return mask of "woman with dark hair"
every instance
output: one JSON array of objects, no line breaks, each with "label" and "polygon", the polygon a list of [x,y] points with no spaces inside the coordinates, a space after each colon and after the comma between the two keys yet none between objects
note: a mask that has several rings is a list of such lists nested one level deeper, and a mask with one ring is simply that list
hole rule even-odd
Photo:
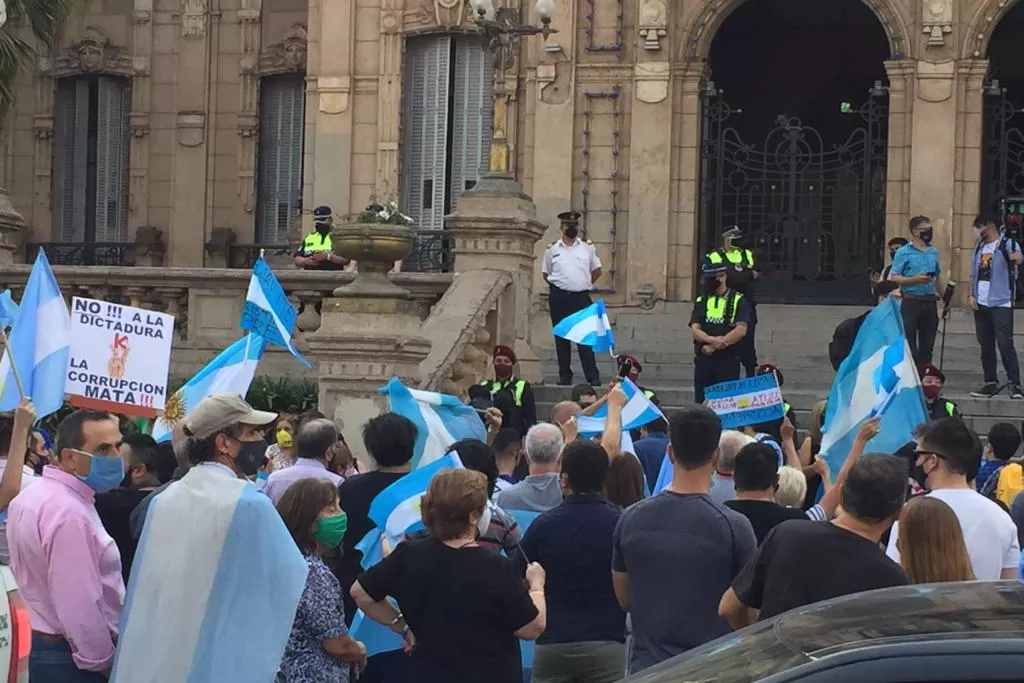
[{"label": "woman with dark hair", "polygon": [[347,528],[347,518],[339,507],[337,489],[330,481],[317,479],[299,479],[287,489],[276,506],[288,530],[306,559],[309,570],[305,588],[296,611],[294,623],[281,663],[281,675],[286,683],[348,683],[353,666],[358,674],[366,664],[366,647],[348,634],[338,580],[321,559],[321,553],[339,546]]},{"label": "woman with dark hair", "polygon": [[638,459],[631,453],[613,456],[610,460],[605,480],[604,490],[606,498],[619,507],[624,509],[643,499],[644,495],[644,471]]},{"label": "woman with dark hair", "polygon": [[[422,519],[431,537],[401,542],[387,558],[361,575],[350,591],[359,608],[370,618],[402,635],[410,655],[407,680],[411,683],[522,683],[523,676],[518,639],[536,640],[546,627],[545,574],[540,565],[533,563],[526,569],[526,583],[511,561],[480,546],[480,528],[487,529],[487,477],[465,468],[440,472],[434,476],[421,503]],[[397,601],[398,610],[386,599],[390,596]]]},{"label": "woman with dark hair", "polygon": [[296,417],[288,413],[280,413],[273,429],[273,443],[268,447],[266,455],[268,460],[267,467],[268,472],[283,469],[293,464],[295,458],[294,449],[294,436],[296,429]]}]

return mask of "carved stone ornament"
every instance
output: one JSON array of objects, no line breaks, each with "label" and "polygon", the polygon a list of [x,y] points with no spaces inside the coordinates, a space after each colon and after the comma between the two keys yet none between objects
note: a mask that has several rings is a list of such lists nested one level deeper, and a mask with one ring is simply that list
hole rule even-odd
[{"label": "carved stone ornament", "polygon": [[68,47],[53,62],[54,75],[68,75],[76,73],[111,73],[129,76],[135,72],[133,60],[126,52],[111,45],[109,40],[97,27],[87,27],[83,36]]},{"label": "carved stone ornament", "polygon": [[431,7],[434,22],[438,27],[442,27],[448,29],[456,28],[463,25],[466,21],[467,17],[472,11],[464,0],[424,0],[424,5]]},{"label": "carved stone ornament", "polygon": [[635,65],[634,69],[636,98],[642,102],[654,104],[664,101],[668,95],[668,87],[671,71],[669,62],[642,62]]},{"label": "carved stone ornament", "polygon": [[294,24],[287,32],[282,39],[266,47],[260,55],[260,73],[264,75],[289,72],[302,71],[306,70],[308,36],[306,27],[301,24]]},{"label": "carved stone ornament", "polygon": [[643,41],[643,49],[650,51],[657,51],[661,49],[661,39],[667,35],[667,13],[665,3],[661,0],[642,0],[640,11],[640,23],[639,34]]},{"label": "carved stone ornament", "polygon": [[952,32],[953,14],[953,0],[922,0],[922,20],[923,32],[927,37],[927,47],[942,47],[945,43],[945,36]]},{"label": "carved stone ornament", "polygon": [[208,4],[208,0],[183,0],[183,6],[181,18],[182,30],[182,35],[186,37],[201,37],[206,34],[207,26]]}]

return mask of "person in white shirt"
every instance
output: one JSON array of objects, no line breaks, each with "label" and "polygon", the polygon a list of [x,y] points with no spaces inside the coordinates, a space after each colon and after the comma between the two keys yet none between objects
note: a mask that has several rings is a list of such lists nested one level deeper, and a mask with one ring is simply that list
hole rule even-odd
[{"label": "person in white shirt", "polygon": [[[601,262],[593,244],[579,236],[579,220],[582,215],[574,210],[558,214],[562,229],[562,235],[560,239],[548,245],[543,257],[542,268],[543,277],[549,286],[549,306],[552,325],[556,324],[566,317],[589,306],[592,302],[588,293],[601,274]],[[555,336],[555,345],[559,368],[559,385],[572,386],[571,354],[571,341]],[[578,351],[585,378],[592,386],[600,385],[599,373],[591,347],[578,345]]]},{"label": "person in white shirt", "polygon": [[[955,512],[961,526],[974,573],[978,580],[1015,579],[1021,555],[1016,527],[1010,516],[994,502],[975,491],[967,482],[967,473],[975,468],[972,461],[977,458],[972,433],[960,418],[947,417],[930,422],[923,426],[916,450],[917,457],[912,475],[921,487],[929,491],[928,495],[942,500]],[[893,525],[887,552],[888,556],[896,562],[900,560],[897,545],[899,522]]]}]

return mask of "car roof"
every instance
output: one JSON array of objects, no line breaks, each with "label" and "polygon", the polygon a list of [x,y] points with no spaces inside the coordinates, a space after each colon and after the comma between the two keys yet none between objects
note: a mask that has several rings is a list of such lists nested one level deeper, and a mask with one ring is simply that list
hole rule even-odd
[{"label": "car roof", "polygon": [[995,582],[963,582],[897,587],[850,595],[796,609],[719,639],[647,670],[630,679],[630,683],[695,683],[702,680],[720,683],[749,683],[816,659],[865,646],[910,640],[953,638],[999,638],[1024,636],[1024,584],[1011,581]]}]

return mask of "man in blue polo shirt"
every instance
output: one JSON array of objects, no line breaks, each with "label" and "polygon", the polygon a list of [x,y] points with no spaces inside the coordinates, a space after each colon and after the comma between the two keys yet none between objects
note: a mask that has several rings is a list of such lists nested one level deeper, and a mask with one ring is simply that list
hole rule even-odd
[{"label": "man in blue polo shirt", "polygon": [[931,364],[934,344],[937,335],[939,319],[937,304],[941,280],[939,250],[931,244],[934,232],[929,218],[925,216],[915,216],[910,221],[911,242],[903,246],[896,252],[888,279],[899,285],[902,296],[901,310],[906,335],[916,366]]}]

